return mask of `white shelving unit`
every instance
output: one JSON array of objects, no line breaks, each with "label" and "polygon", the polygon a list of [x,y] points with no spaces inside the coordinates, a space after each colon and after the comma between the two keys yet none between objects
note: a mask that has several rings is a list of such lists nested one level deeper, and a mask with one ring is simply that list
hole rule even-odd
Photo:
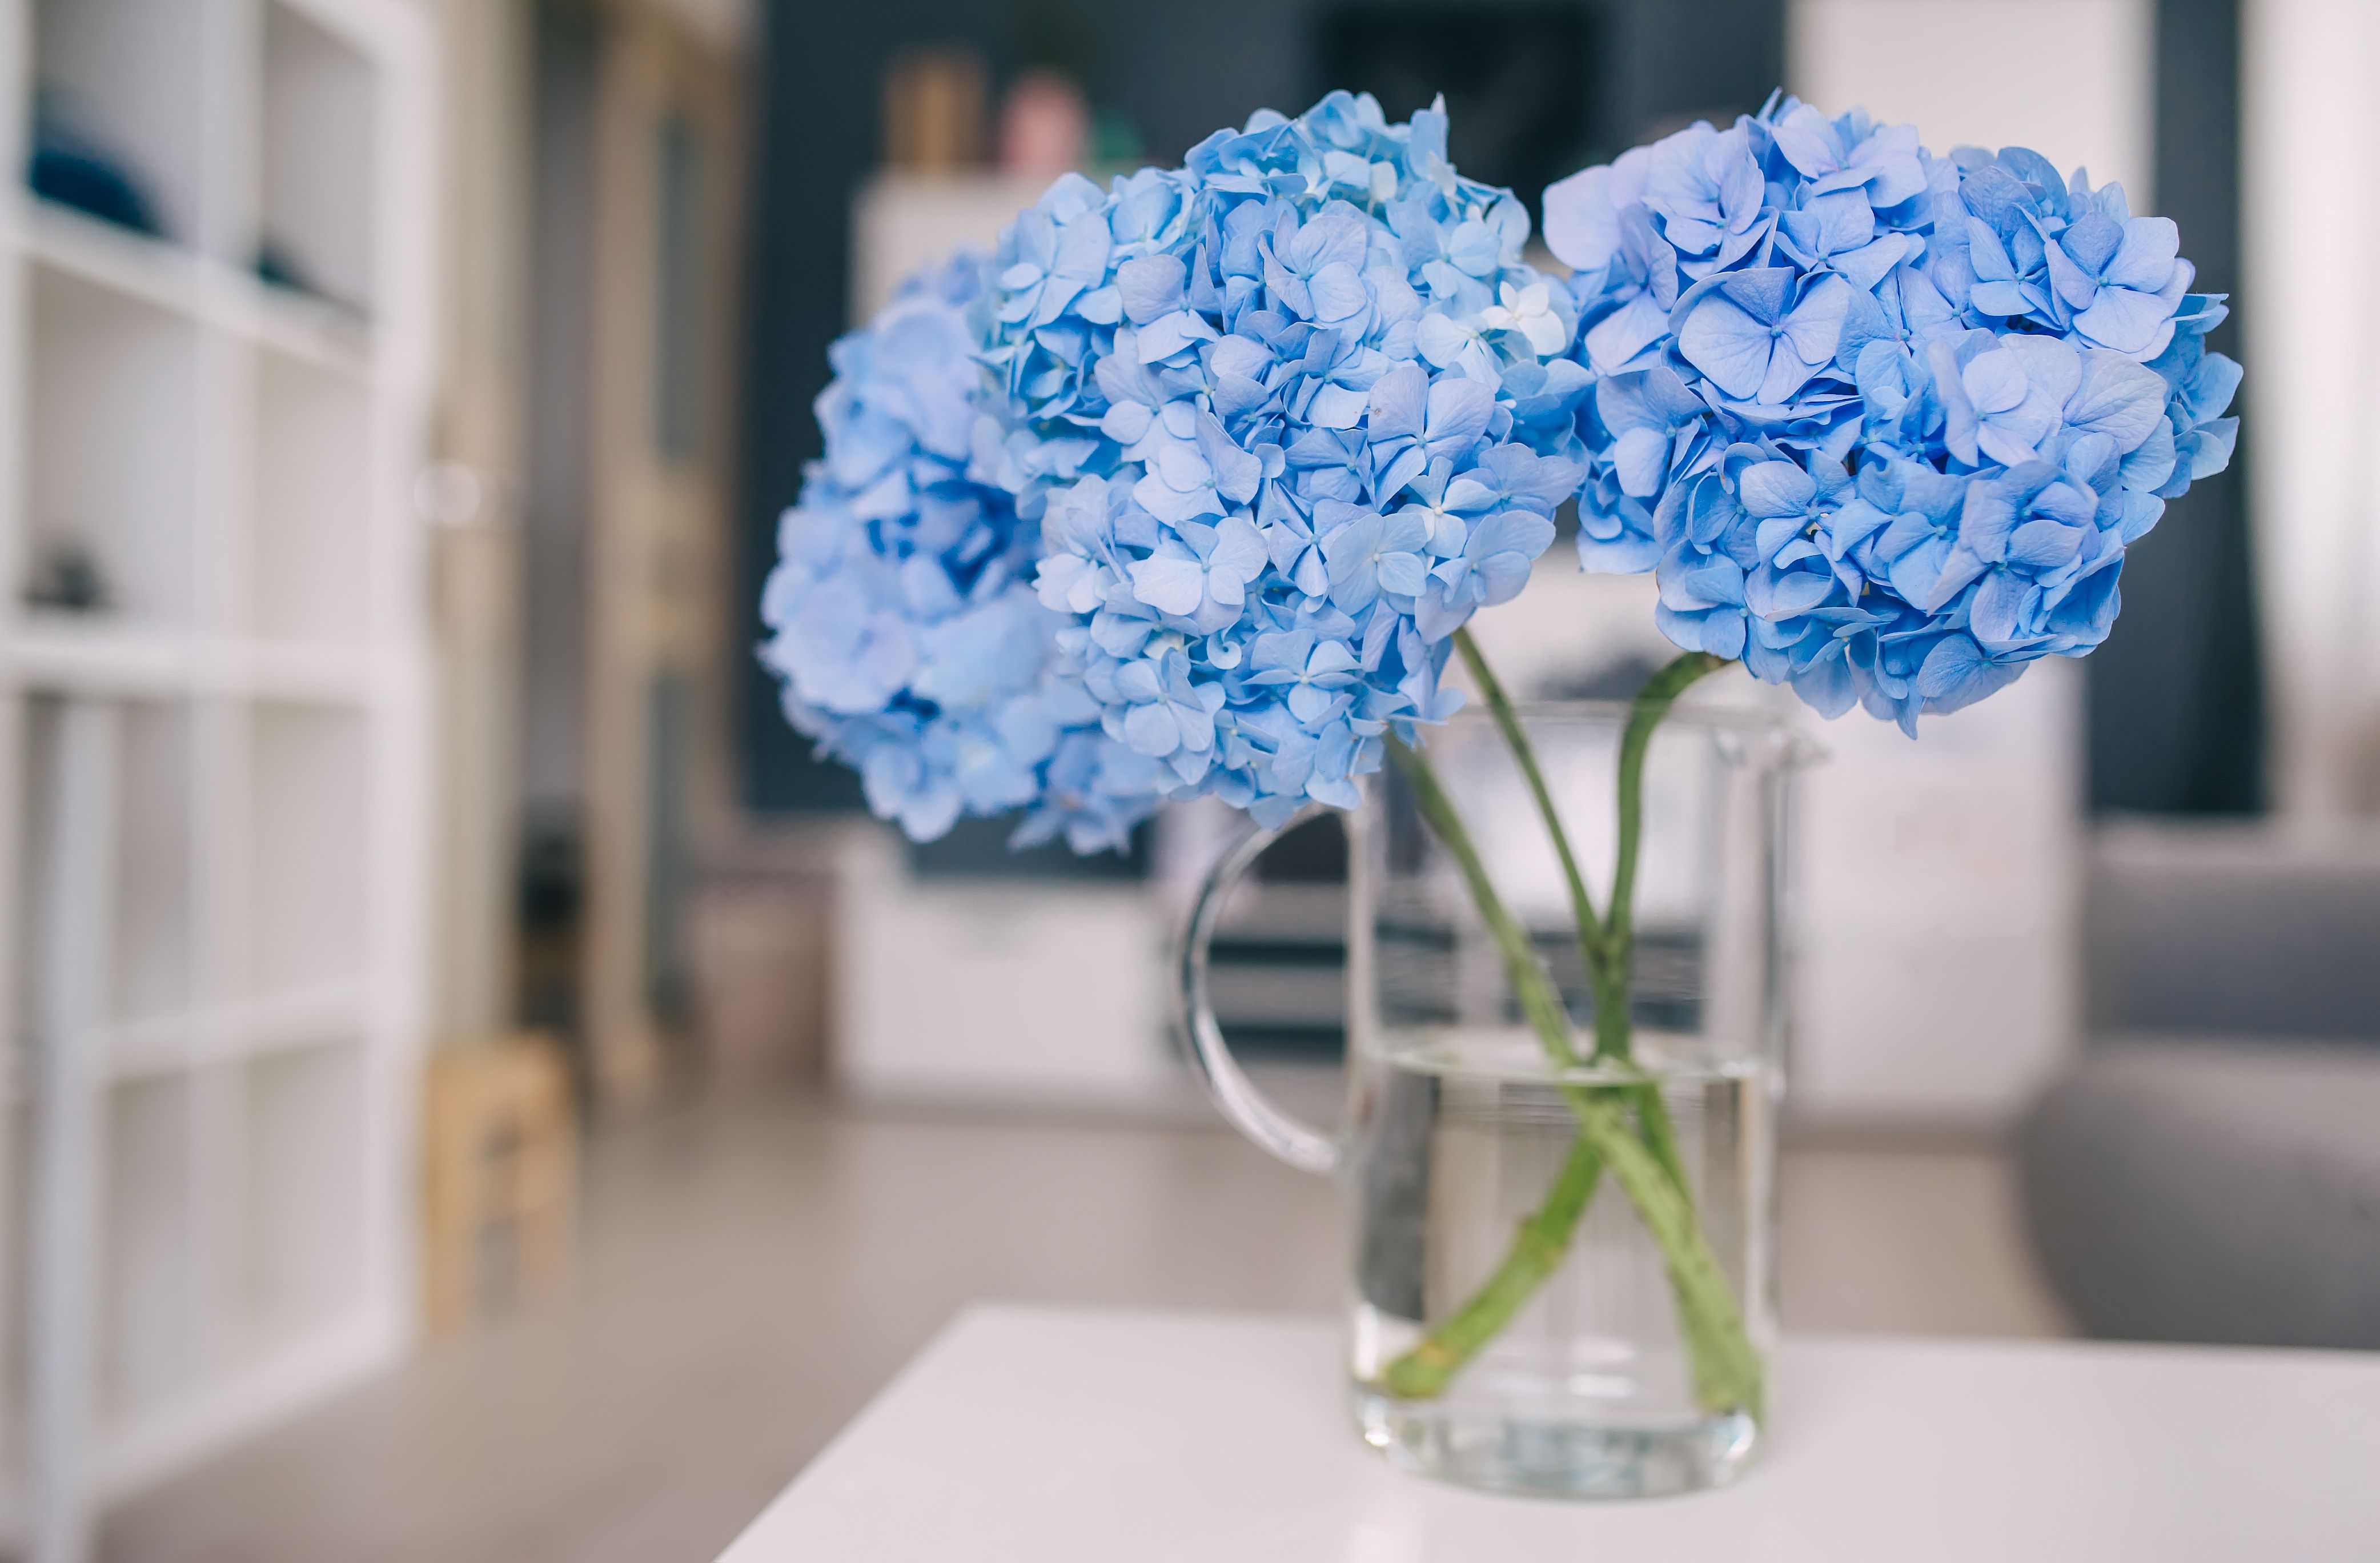
[{"label": "white shelving unit", "polygon": [[[95,1510],[393,1359],[410,1332],[414,1080],[424,1015],[427,623],[411,485],[425,451],[431,385],[434,55],[428,14],[412,0],[0,0],[0,1011],[10,1019],[0,1142],[0,1546],[50,1563],[83,1557]],[[145,236],[35,197],[23,180],[36,105],[135,173],[164,233]],[[75,562],[84,591],[54,591],[62,558]]]}]

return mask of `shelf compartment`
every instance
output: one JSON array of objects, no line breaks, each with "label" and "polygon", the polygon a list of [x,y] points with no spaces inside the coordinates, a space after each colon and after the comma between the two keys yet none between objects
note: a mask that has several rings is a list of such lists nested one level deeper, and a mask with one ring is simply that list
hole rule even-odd
[{"label": "shelf compartment", "polygon": [[250,596],[259,636],[322,644],[365,642],[371,632],[371,535],[373,483],[370,406],[365,388],[350,379],[271,351],[259,355],[255,517],[250,534]]},{"label": "shelf compartment", "polygon": [[202,26],[209,8],[185,0],[38,0],[33,18],[33,91],[39,102],[36,117],[65,128],[80,150],[102,154],[137,187],[164,237],[192,244],[199,234],[206,140],[202,132],[201,70],[208,55]]},{"label": "shelf compartment", "polygon": [[[189,1006],[192,987],[191,812],[193,762],[190,716],[186,706],[152,701],[111,702],[118,716],[113,819],[105,823],[113,865],[106,928],[107,949],[97,1022],[110,1030],[181,1013]],[[48,960],[44,941],[57,912],[47,901],[50,849],[60,837],[63,800],[55,786],[62,705],[38,698],[18,705],[24,781],[15,826],[17,861],[23,866],[15,891],[17,1026],[21,1037],[38,1039]]]},{"label": "shelf compartment", "polygon": [[34,617],[177,628],[189,622],[198,467],[197,435],[198,332],[191,321],[73,275],[37,264],[30,284],[31,324],[30,424],[26,448],[28,531],[17,589]]},{"label": "shelf compartment", "polygon": [[50,702],[18,698],[11,700],[6,719],[13,728],[18,765],[12,817],[8,820],[17,871],[6,891],[8,901],[9,967],[15,980],[10,983],[9,1044],[0,1051],[9,1063],[15,1094],[38,1089],[35,1063],[43,1030],[42,974],[47,959],[46,886],[51,873],[47,849],[55,837],[58,729]]},{"label": "shelf compartment", "polygon": [[[23,1093],[28,1081],[20,1078],[9,1081],[10,1089],[0,1094],[0,1132],[7,1138],[0,1146],[0,1394],[10,1408],[27,1406],[31,1379],[29,1322],[35,1216],[35,1112]],[[13,1415],[0,1418],[0,1471],[22,1471],[28,1453],[28,1417]],[[8,1055],[10,1074],[19,1076],[30,1073],[21,1054]]]},{"label": "shelf compartment", "polygon": [[113,963],[109,985],[111,1019],[119,1023],[174,1014],[187,1008],[192,994],[192,723],[186,706],[137,702],[126,707],[117,791]]},{"label": "shelf compartment", "polygon": [[371,832],[366,724],[359,714],[334,707],[264,702],[251,709],[249,816],[249,995],[269,995],[354,980],[364,972],[368,952],[368,849]]},{"label": "shelf compartment", "polygon": [[241,1301],[247,1346],[263,1349],[334,1319],[363,1300],[368,1190],[358,1148],[365,1136],[363,1044],[359,1038],[319,1040],[311,1045],[261,1056],[245,1065],[242,1205],[247,1240]]},{"label": "shelf compartment", "polygon": [[191,1080],[176,1074],[127,1082],[109,1092],[105,1135],[98,1389],[102,1416],[117,1423],[170,1399],[195,1381],[202,1367],[196,1325],[200,1289],[192,1195],[197,1173]]},{"label": "shelf compartment", "polygon": [[368,315],[377,282],[374,266],[378,80],[371,61],[312,18],[276,0],[265,6],[261,259],[296,289]]}]

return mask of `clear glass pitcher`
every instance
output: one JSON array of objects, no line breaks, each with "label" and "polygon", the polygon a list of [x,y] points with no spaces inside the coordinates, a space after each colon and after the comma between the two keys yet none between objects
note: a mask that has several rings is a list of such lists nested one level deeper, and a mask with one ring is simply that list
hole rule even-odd
[{"label": "clear glass pitcher", "polygon": [[[1486,715],[1464,715],[1429,732],[1426,760],[1465,824],[1480,862],[1559,987],[1572,1026],[1574,1061],[1557,1065],[1532,1027],[1454,854],[1424,821],[1412,781],[1392,767],[1373,777],[1349,828],[1348,1067],[1345,1119],[1333,1133],[1299,1122],[1257,1093],[1232,1057],[1208,1003],[1208,948],[1231,887],[1279,833],[1251,828],[1220,859],[1192,908],[1180,949],[1183,1020],[1206,1081],[1227,1118],[1291,1166],[1335,1177],[1347,1193],[1350,1279],[1347,1343],[1352,1407],[1364,1437],[1406,1467],[1480,1487],[1580,1496],[1646,1496],[1718,1484],[1743,1467],[1759,1439],[1767,1359],[1775,1340],[1776,1158],[1785,1011],[1779,910],[1790,774],[1808,751],[1781,721],[1755,714],[1685,709],[1656,729],[1646,758],[1625,1054],[1597,1050],[1596,998],[1573,898],[1523,769]],[[1599,917],[1607,918],[1620,833],[1614,774],[1628,706],[1579,702],[1521,707],[1520,717]],[[1680,1277],[1680,1242],[1657,1242],[1618,1158],[1601,1169],[1582,1129],[1584,1103],[1627,1119],[1677,1173],[1715,1269],[1699,1293]],[[1722,1276],[1739,1369],[1730,1379],[1712,1368]]]}]

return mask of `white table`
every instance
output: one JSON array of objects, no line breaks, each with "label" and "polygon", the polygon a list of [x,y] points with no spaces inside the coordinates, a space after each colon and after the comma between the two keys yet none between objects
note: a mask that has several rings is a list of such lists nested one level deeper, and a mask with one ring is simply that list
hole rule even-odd
[{"label": "white table", "polygon": [[1316,1320],[1003,1307],[974,1308],[948,1327],[756,1521],[718,1563],[1528,1563],[1531,1559],[1851,1563],[2303,1563],[2380,1558],[2380,1354],[1877,1338],[1796,1339],[1779,1354],[1774,1441],[1743,1480],[1721,1492],[1633,1504],[1587,1505],[1484,1496],[1397,1472],[1359,1443],[1342,1414],[1334,1330]]}]

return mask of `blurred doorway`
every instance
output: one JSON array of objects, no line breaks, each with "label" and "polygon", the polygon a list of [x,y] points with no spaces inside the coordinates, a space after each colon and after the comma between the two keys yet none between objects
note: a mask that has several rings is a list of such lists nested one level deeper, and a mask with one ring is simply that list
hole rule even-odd
[{"label": "blurred doorway", "polygon": [[722,560],[732,451],[728,345],[735,329],[744,108],[740,55],[657,3],[538,0],[533,224],[520,911],[523,1020],[569,1038],[583,1087],[598,1097],[640,1094],[684,1062],[690,1022],[686,905],[691,865],[724,819]]}]

